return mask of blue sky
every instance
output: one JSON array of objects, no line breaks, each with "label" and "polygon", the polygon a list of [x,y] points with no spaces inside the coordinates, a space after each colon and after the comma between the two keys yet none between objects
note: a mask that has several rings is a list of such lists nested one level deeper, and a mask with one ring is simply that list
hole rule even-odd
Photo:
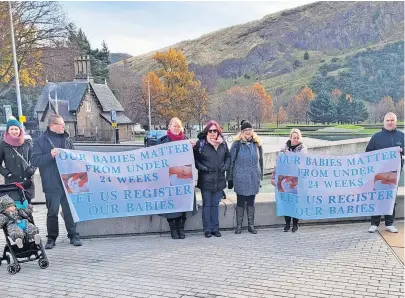
[{"label": "blue sky", "polygon": [[301,6],[315,1],[303,0],[299,1],[278,1],[256,2],[223,1],[219,2],[204,1],[196,2],[115,2],[110,1],[76,2],[60,2],[66,12],[69,19],[85,32],[93,48],[100,47],[102,40],[106,41],[111,52],[125,52],[133,55],[137,55],[157,50],[184,40],[197,38],[205,34],[219,29],[260,19],[269,14],[286,9]]}]

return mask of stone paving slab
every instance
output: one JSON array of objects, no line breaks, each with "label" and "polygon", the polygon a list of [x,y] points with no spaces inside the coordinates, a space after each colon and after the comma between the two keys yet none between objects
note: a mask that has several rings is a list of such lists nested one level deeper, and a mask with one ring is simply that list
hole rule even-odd
[{"label": "stone paving slab", "polygon": [[404,227],[404,222],[402,221],[397,221],[396,223],[395,221],[395,226],[398,230],[398,234],[395,234],[385,231],[385,227],[382,223],[379,228],[379,232],[381,235],[385,240],[389,246],[390,246],[401,261],[404,265],[404,232],[405,234]]},{"label": "stone paving slab", "polygon": [[[0,297],[196,297],[388,297],[404,297],[404,268],[379,234],[368,234],[369,223],[309,226],[302,226],[297,233],[284,233],[280,228],[260,229],[256,236],[245,232],[237,236],[231,231],[223,231],[223,237],[206,239],[202,233],[188,233],[185,240],[172,240],[168,234],[127,237],[101,238],[84,240],[82,248],[70,246],[61,220],[61,235],[54,249],[48,251],[49,269],[41,270],[36,262],[23,263],[21,272],[12,276],[7,273],[6,266],[0,266]],[[45,206],[35,206],[34,218],[45,237]],[[0,246],[4,247],[4,238],[0,235]]]}]

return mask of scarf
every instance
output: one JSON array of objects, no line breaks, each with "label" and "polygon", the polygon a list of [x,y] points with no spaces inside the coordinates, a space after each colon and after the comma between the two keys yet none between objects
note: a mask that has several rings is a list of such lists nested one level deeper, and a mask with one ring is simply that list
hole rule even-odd
[{"label": "scarf", "polygon": [[303,143],[300,142],[296,145],[292,146],[294,145],[291,145],[291,140],[288,140],[286,144],[288,148],[289,151],[294,152],[295,152],[295,149]]},{"label": "scarf", "polygon": [[217,150],[220,144],[221,145],[223,143],[223,139],[219,134],[217,138],[218,139],[211,140],[213,139],[208,138],[208,135],[206,139],[209,144],[210,144]]},{"label": "scarf", "polygon": [[173,141],[179,141],[184,140],[184,136],[183,132],[181,132],[177,135],[173,134],[169,129],[167,133],[167,134],[170,140]]},{"label": "scarf", "polygon": [[13,147],[19,147],[23,144],[25,140],[24,137],[24,132],[22,128],[20,134],[18,137],[14,137],[9,134],[7,131],[4,136],[4,141],[9,145]]}]

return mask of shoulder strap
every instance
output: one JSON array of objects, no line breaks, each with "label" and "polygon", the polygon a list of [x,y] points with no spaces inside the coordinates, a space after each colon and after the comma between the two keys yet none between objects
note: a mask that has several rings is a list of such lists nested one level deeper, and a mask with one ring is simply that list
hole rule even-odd
[{"label": "shoulder strap", "polygon": [[46,137],[49,142],[53,148],[54,150],[56,147],[49,137]]},{"label": "shoulder strap", "polygon": [[31,166],[30,165],[22,155],[13,147],[12,148],[16,154],[20,157],[22,161],[24,161],[27,166]]}]

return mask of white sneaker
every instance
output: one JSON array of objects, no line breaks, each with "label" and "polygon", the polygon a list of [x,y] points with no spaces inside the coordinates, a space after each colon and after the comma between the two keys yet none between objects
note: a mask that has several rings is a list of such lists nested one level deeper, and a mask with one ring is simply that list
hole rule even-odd
[{"label": "white sneaker", "polygon": [[36,234],[34,237],[34,241],[36,245],[40,245],[41,243],[41,238],[40,234]]},{"label": "white sneaker", "polygon": [[390,226],[386,226],[385,230],[392,233],[398,233],[398,229],[396,228],[394,228],[396,227],[392,225]]},{"label": "white sneaker", "polygon": [[369,233],[374,233],[378,230],[378,226],[372,225],[368,230]]},{"label": "white sneaker", "polygon": [[16,244],[18,248],[22,249],[23,247],[23,240],[21,238],[17,238],[15,241]]}]

